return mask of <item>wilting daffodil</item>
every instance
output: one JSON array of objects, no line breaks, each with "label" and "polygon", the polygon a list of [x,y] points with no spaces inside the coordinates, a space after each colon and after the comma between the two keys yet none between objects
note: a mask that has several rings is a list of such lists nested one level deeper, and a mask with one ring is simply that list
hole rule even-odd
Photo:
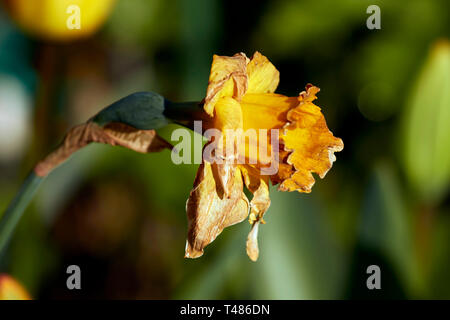
[{"label": "wilting daffodil", "polygon": [[[317,173],[322,179],[335,161],[334,152],[343,150],[343,143],[341,139],[334,137],[328,129],[320,108],[313,104],[319,88],[310,85],[297,97],[288,97],[274,93],[279,83],[279,72],[266,57],[257,52],[249,60],[243,52],[230,57],[214,55],[207,91],[203,107],[210,118],[206,126],[221,130],[225,141],[229,130],[268,129],[279,129],[278,150],[271,150],[270,161],[278,161],[278,172],[270,175],[261,174],[265,162],[261,153],[253,160],[248,152],[249,145],[265,143],[270,146],[271,142],[267,135],[267,141],[246,141],[229,152],[221,150],[224,160],[221,164],[204,159],[197,173],[193,189],[186,204],[189,226],[185,257],[195,258],[202,255],[204,247],[213,241],[224,228],[242,221],[248,217],[252,227],[247,239],[247,253],[254,262],[258,257],[257,235],[259,224],[264,222],[263,217],[270,205],[269,190],[269,180],[274,184],[279,184],[279,191],[289,191],[310,192],[314,182],[313,173]],[[244,185],[254,195],[250,203],[243,190]],[[217,149],[226,149],[224,142],[218,144]],[[242,158],[249,160],[243,164],[235,161]]]},{"label": "wilting daffodil", "polygon": [[[193,258],[201,256],[205,247],[215,239],[225,228],[248,218],[251,228],[247,241],[247,253],[252,260],[258,259],[257,237],[259,225],[264,222],[263,217],[270,205],[269,184],[277,185],[280,191],[310,192],[314,183],[313,172],[323,178],[335,160],[334,152],[342,150],[343,142],[329,131],[319,107],[313,103],[319,88],[309,85],[296,97],[288,97],[275,93],[279,80],[279,73],[266,57],[256,52],[251,60],[242,53],[229,57],[214,55],[205,99],[201,102],[185,103],[173,103],[154,92],[137,92],[114,102],[86,122],[71,129],[59,147],[36,165],[0,220],[0,253],[6,245],[26,206],[32,198],[42,180],[54,169],[79,149],[93,142],[122,146],[141,153],[148,153],[165,149],[173,149],[172,145],[157,135],[156,130],[164,127],[170,122],[175,122],[191,128],[193,123],[200,119],[208,141],[203,151],[210,149],[210,154],[204,152],[186,207],[189,225],[184,257]],[[244,193],[244,185],[253,195],[250,202]],[[249,131],[258,131],[259,135],[245,135]],[[218,132],[219,136],[206,134],[211,130]],[[254,146],[266,146],[254,152]]]}]

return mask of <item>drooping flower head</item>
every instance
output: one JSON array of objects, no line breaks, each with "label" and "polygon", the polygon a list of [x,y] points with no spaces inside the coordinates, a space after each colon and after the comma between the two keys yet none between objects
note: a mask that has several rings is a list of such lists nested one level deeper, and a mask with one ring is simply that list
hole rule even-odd
[{"label": "drooping flower head", "polygon": [[[343,141],[333,136],[328,129],[320,108],[313,103],[320,88],[310,85],[296,97],[288,97],[274,93],[279,83],[279,72],[266,57],[256,52],[250,60],[242,52],[231,57],[214,55],[204,105],[204,110],[210,118],[206,125],[221,131],[222,135],[220,142],[211,140],[209,144],[215,143],[215,151],[223,161],[214,161],[204,158],[198,170],[194,185],[186,205],[189,225],[185,256],[191,258],[200,257],[203,253],[204,247],[210,243],[221,233],[224,228],[242,221],[248,217],[251,227],[247,240],[247,253],[254,262],[258,256],[257,234],[260,223],[265,223],[262,217],[270,206],[269,189],[269,181],[277,185],[280,191],[296,191],[309,193],[314,183],[313,172],[323,178],[335,160],[334,152],[343,150]],[[235,140],[229,132],[245,132],[250,129],[256,130],[267,129],[267,135],[246,136],[244,140]],[[253,146],[263,145],[268,146],[270,153],[250,152]],[[254,195],[249,203],[243,190],[244,186]],[[279,133],[278,140],[274,142],[269,133],[271,130]],[[264,171],[268,166],[272,168],[275,161],[277,172]],[[230,140],[241,142],[230,144]]]}]

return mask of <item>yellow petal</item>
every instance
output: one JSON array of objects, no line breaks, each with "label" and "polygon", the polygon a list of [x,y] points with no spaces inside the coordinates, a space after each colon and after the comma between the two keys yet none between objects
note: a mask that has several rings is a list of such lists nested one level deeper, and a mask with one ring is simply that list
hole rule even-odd
[{"label": "yellow petal", "polygon": [[248,58],[243,53],[239,53],[231,57],[214,55],[205,99],[204,102],[204,110],[212,117],[214,113],[214,106],[220,98],[225,96],[234,98],[239,101],[246,92],[248,83],[246,71],[246,67]]},{"label": "yellow petal", "polygon": [[327,127],[324,117],[318,107],[311,102],[315,99],[319,88],[312,86],[307,86],[306,91],[301,93],[299,97],[299,103],[297,107],[290,110],[287,115],[289,123],[285,128],[281,137],[284,142],[285,150],[290,152],[286,162],[294,167],[288,179],[282,179],[279,189],[283,191],[291,191],[310,192],[314,183],[314,179],[311,173],[317,173],[322,179],[330,168],[335,160],[334,152],[343,150],[343,143],[341,139],[334,137]]},{"label": "yellow petal", "polygon": [[243,98],[241,102],[243,121],[243,126],[244,130],[251,129],[271,129],[283,127],[287,121],[287,112],[291,109],[296,107],[299,103],[297,97],[288,97],[283,95],[271,93],[265,94],[255,94],[247,93]]},{"label": "yellow petal", "polygon": [[235,224],[244,220],[248,214],[248,201],[243,191],[243,185],[242,176],[239,168],[235,167],[235,173],[231,189],[227,197],[219,192],[217,187],[218,183],[215,177],[213,168],[217,164],[211,164],[204,161],[198,170],[193,189],[187,202],[186,207],[189,225],[188,230],[188,235],[186,244],[185,257],[190,258],[200,257],[203,253],[203,249],[217,237],[225,227]]},{"label": "yellow petal", "polygon": [[271,93],[275,92],[279,82],[279,72],[269,60],[264,56],[258,52],[255,52],[251,60],[247,65],[248,85],[247,93]]},{"label": "yellow petal", "polygon": [[76,151],[90,143],[94,142],[121,146],[143,153],[160,151],[165,148],[171,148],[171,145],[157,135],[155,130],[139,130],[122,123],[111,123],[102,127],[93,122],[88,122],[84,124],[76,126],[67,133],[62,144],[57,149],[36,165],[34,170],[37,175],[43,177],[60,164],[69,158]]},{"label": "yellow petal", "polygon": [[[261,166],[270,164],[273,160],[271,137],[270,129],[280,129],[288,122],[287,117],[287,113],[289,109],[294,108],[298,105],[298,101],[297,97],[288,97],[277,94],[270,93],[268,94],[246,94],[242,99],[241,103],[243,118],[243,128],[246,133],[250,129],[256,129],[256,135],[247,134],[244,146],[240,146],[240,154],[245,154],[246,163],[256,163]],[[267,144],[267,152],[261,153],[259,147]],[[257,129],[267,129],[267,136],[260,136],[261,132]],[[257,152],[249,152],[252,150],[257,150]],[[256,153],[256,159],[253,158]],[[262,137],[265,141],[260,140]]]},{"label": "yellow petal", "polygon": [[215,106],[214,124],[215,128],[221,131],[228,129],[234,130],[239,129],[243,127],[243,117],[240,103],[234,99],[230,97],[221,97],[217,102]]},{"label": "yellow petal", "polygon": [[[214,127],[221,131],[221,135],[214,151],[214,155],[223,161],[224,163],[216,167],[222,171],[218,175],[220,181],[224,183],[231,183],[232,179],[230,175],[234,175],[234,167],[239,157],[239,149],[238,147],[240,132],[235,130],[242,128],[242,113],[240,104],[234,99],[230,97],[221,97],[215,105]],[[226,187],[225,189],[225,194],[228,194]],[[232,167],[232,171],[228,170]]]}]

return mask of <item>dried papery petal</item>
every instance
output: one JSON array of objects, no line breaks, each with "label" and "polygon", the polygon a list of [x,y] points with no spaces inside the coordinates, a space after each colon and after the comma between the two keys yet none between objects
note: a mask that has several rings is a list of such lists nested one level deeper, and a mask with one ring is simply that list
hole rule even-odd
[{"label": "dried papery petal", "polygon": [[227,196],[218,191],[218,182],[213,173],[218,169],[212,168],[218,164],[211,164],[207,162],[203,162],[200,166],[194,183],[194,187],[186,204],[186,208],[189,226],[186,246],[185,257],[190,258],[200,257],[203,253],[203,248],[213,241],[221,233],[224,228],[242,221],[248,216],[248,201],[243,191],[243,184],[241,172],[237,167],[234,167],[234,173],[233,182]]},{"label": "dried papery petal", "polygon": [[250,166],[246,165],[241,167],[241,171],[243,175],[245,184],[248,190],[253,193],[253,197],[250,203],[250,208],[249,221],[252,227],[247,239],[247,253],[251,260],[256,261],[259,253],[257,239],[258,228],[260,223],[265,224],[263,217],[270,205],[269,188],[269,176],[259,176],[259,170]]},{"label": "dried papery petal", "polygon": [[[306,87],[306,91],[300,94],[298,106],[290,110],[287,115],[288,122],[281,137],[286,151],[290,153],[286,160],[287,164],[294,166],[291,172],[283,166],[282,170],[275,179],[281,181],[279,189],[283,191],[291,191],[310,192],[315,181],[312,172],[316,173],[323,179],[335,160],[334,152],[343,150],[343,144],[342,140],[333,136],[326,124],[325,119],[320,110],[322,110],[311,102],[316,98],[316,94],[320,89],[310,85]],[[288,178],[285,177],[289,174]]]},{"label": "dried papery petal", "polygon": [[253,223],[255,220],[262,221],[263,215],[268,209],[270,205],[269,188],[269,176],[261,176],[259,170],[251,166],[247,165],[241,165],[240,167],[244,180],[245,185],[249,191],[254,195],[250,203],[251,208],[250,211],[250,223]]},{"label": "dried papery petal", "polygon": [[234,187],[234,185],[236,166],[233,162],[227,161],[223,163],[216,163],[211,166],[213,175],[216,182],[216,191],[220,198],[228,198],[230,195]]},{"label": "dried papery petal", "polygon": [[258,258],[259,254],[258,241],[258,234],[259,224],[260,224],[257,220],[252,226],[250,233],[248,235],[246,245],[246,251],[248,256],[252,261],[256,262]]},{"label": "dried papery petal", "polygon": [[137,129],[122,123],[110,123],[103,127],[105,133],[114,139],[116,145],[122,146],[140,153],[158,152],[164,149],[171,149],[172,145],[159,136],[157,134],[155,130],[139,130]]},{"label": "dried papery petal", "polygon": [[236,163],[239,157],[238,153],[239,129],[242,129],[242,112],[240,104],[234,99],[230,97],[221,97],[215,105],[214,114],[214,127],[220,131],[220,137],[215,145],[215,149],[213,152],[217,163],[213,166],[212,166],[216,181],[219,182],[217,186],[218,191],[222,191],[228,197],[230,190],[235,175]]},{"label": "dried papery petal", "polygon": [[158,136],[155,130],[139,130],[122,123],[111,123],[102,127],[91,121],[84,124],[76,126],[69,131],[65,137],[63,143],[53,152],[37,164],[34,170],[38,176],[43,177],[60,164],[66,160],[76,151],[90,143],[94,142],[122,146],[141,153],[154,152],[159,151],[165,148],[172,148],[171,144],[167,142]]},{"label": "dried papery petal", "polygon": [[222,97],[232,97],[239,101],[246,92],[248,83],[246,69],[248,59],[244,53],[239,53],[231,57],[214,55],[212,64],[206,96],[204,100],[204,110],[212,117],[214,113],[214,107],[217,101]]}]

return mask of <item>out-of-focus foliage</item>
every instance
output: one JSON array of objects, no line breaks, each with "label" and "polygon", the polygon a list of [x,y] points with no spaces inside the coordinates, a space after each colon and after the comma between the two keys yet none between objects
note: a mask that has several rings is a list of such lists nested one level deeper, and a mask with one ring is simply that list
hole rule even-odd
[{"label": "out-of-focus foliage", "polygon": [[444,39],[433,47],[426,61],[422,72],[411,90],[405,112],[404,125],[405,137],[404,160],[406,172],[413,188],[424,201],[433,203],[439,201],[447,194],[450,181],[450,52],[450,43]]},{"label": "out-of-focus foliage", "polygon": [[362,245],[382,253],[392,266],[396,277],[413,296],[418,295],[423,288],[423,283],[420,283],[422,279],[418,273],[418,262],[416,254],[414,250],[412,221],[410,215],[408,215],[408,204],[404,202],[402,191],[400,187],[395,173],[391,167],[391,163],[384,163],[376,164],[367,192],[364,199],[361,221],[360,234]]},{"label": "out-of-focus foliage", "polygon": [[[373,1],[289,0],[265,0],[260,2],[196,0],[117,0],[114,9],[102,29],[90,38],[70,44],[56,45],[31,39],[21,32],[5,12],[0,12],[0,131],[10,135],[0,135],[0,146],[16,141],[14,148],[0,148],[0,213],[6,207],[26,173],[37,160],[53,148],[71,125],[83,122],[110,103],[135,91],[155,91],[174,101],[201,100],[205,92],[213,53],[229,55],[242,51],[250,55],[258,49],[279,68],[281,78],[279,93],[295,96],[309,82],[321,88],[317,100],[333,133],[344,140],[345,148],[324,181],[318,178],[311,194],[283,193],[271,188],[272,204],[260,229],[260,259],[256,264],[247,259],[244,244],[249,225],[245,222],[228,229],[208,248],[201,259],[187,260],[183,258],[186,229],[185,204],[195,176],[197,165],[173,165],[168,151],[147,155],[102,145],[92,145],[79,152],[45,181],[19,226],[7,254],[0,258],[0,271],[13,275],[37,298],[233,298],[290,299],[341,298],[450,298],[450,207],[448,190],[450,149],[448,11],[448,0]],[[80,265],[83,276],[83,292],[66,290],[66,267],[72,264]],[[368,290],[366,268],[373,263],[381,268],[382,290]],[[377,4],[381,10],[381,30],[370,30],[366,28],[367,6]],[[175,125],[169,125],[158,132],[169,141]]]}]

